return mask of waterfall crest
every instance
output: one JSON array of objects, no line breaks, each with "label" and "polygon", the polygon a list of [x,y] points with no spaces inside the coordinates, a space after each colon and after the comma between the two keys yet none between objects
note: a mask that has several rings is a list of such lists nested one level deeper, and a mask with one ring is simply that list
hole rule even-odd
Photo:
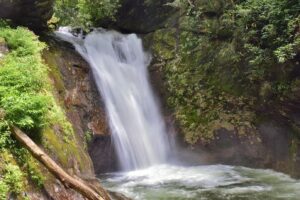
[{"label": "waterfall crest", "polygon": [[123,170],[131,170],[148,167],[157,164],[165,163],[170,150],[164,121],[155,98],[148,79],[148,73],[147,68],[151,59],[150,55],[144,52],[141,40],[134,34],[125,35],[112,31],[101,29],[96,30],[88,34],[85,38],[81,35],[75,36],[71,33],[69,28],[61,28],[56,34],[61,38],[73,44],[78,52],[85,58],[90,65],[98,88],[103,98],[115,147]]}]

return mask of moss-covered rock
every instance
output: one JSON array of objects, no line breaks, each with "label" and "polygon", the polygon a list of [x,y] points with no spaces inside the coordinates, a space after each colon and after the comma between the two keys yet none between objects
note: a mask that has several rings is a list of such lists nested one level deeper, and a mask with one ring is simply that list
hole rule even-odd
[{"label": "moss-covered rock", "polygon": [[[166,103],[166,114],[174,118],[177,122],[180,144],[184,140],[191,147],[201,155],[203,163],[220,163],[260,167],[267,167],[299,176],[299,174],[295,168],[299,167],[299,140],[294,138],[298,133],[295,128],[299,126],[298,111],[299,113],[298,77],[299,55],[284,63],[279,63],[271,49],[280,43],[272,44],[263,43],[268,50],[249,45],[256,42],[260,36],[253,36],[248,41],[248,33],[242,31],[241,23],[246,21],[238,21],[240,16],[236,18],[233,13],[240,9],[229,1],[215,1],[197,0],[191,2],[196,6],[191,6],[188,2],[180,1],[183,5],[172,5],[178,8],[177,13],[170,15],[164,27],[148,34],[143,37],[147,48],[151,50],[154,58],[150,70],[154,86]],[[297,13],[290,10],[288,14],[296,16],[290,23],[292,27],[293,21],[297,21]],[[298,33],[290,35],[291,41],[296,43]],[[273,6],[280,6],[280,1],[272,2]],[[279,37],[286,38],[283,32]],[[276,147],[270,143],[277,143]],[[158,76],[161,81],[156,81]],[[284,27],[284,24],[276,25]],[[263,158],[264,152],[267,152]]]},{"label": "moss-covered rock", "polygon": [[[44,58],[49,67],[50,75],[52,82],[55,87],[55,96],[59,103],[64,109],[74,129],[74,133],[69,136],[67,135],[64,136],[57,131],[53,132],[53,129],[47,130],[47,140],[50,148],[57,149],[57,153],[52,154],[57,157],[67,166],[74,165],[74,161],[78,163],[75,164],[82,174],[91,175],[90,170],[93,168],[97,174],[116,170],[117,166],[117,160],[111,140],[111,135],[109,130],[103,103],[97,89],[89,66],[69,44],[49,38],[47,40],[50,46],[48,50],[44,52]],[[73,154],[74,160],[70,163],[70,156]],[[85,154],[88,150],[90,157]],[[66,137],[65,143],[61,141]],[[92,166],[91,158],[94,164]]]}]

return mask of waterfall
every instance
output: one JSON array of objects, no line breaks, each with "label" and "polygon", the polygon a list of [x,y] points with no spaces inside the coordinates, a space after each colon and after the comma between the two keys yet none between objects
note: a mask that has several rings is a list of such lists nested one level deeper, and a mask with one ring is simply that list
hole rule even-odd
[{"label": "waterfall", "polygon": [[132,170],[147,167],[158,164],[165,163],[170,150],[166,130],[165,124],[149,82],[147,67],[151,60],[151,56],[143,50],[142,41],[134,34],[124,35],[114,31],[109,31],[102,29],[97,29],[90,33],[85,37],[81,35],[75,36],[71,33],[69,28],[62,28],[55,33],[64,40],[72,43],[76,49],[85,59],[91,66],[96,83],[103,99],[108,117],[113,140],[119,159],[121,166],[123,170]]}]

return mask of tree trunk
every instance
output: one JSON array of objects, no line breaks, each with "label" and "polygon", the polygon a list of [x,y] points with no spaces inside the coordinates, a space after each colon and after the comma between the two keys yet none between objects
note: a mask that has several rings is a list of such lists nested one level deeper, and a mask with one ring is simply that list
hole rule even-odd
[{"label": "tree trunk", "polygon": [[56,178],[60,180],[65,187],[70,188],[71,188],[77,191],[85,197],[91,200],[111,200],[110,196],[109,195],[106,191],[105,189],[101,189],[101,191],[96,191],[94,190],[90,187],[82,180],[78,178],[74,178],[67,173],[59,166],[40,148],[24,133],[19,129],[17,127],[13,127],[12,132],[13,136],[29,150],[33,156],[43,164]]}]

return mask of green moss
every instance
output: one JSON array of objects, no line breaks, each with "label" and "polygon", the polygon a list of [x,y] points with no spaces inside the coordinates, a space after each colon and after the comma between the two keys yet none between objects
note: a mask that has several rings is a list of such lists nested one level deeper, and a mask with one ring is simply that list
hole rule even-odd
[{"label": "green moss", "polygon": [[2,37],[0,37],[0,45],[3,44],[5,44],[5,39]]},{"label": "green moss", "polygon": [[21,170],[17,164],[17,163],[14,157],[10,152],[6,150],[2,150],[1,152],[0,150],[0,172],[1,176],[0,177],[0,198],[1,200],[5,200],[7,197],[8,193],[13,193],[19,196],[21,192],[25,190],[25,175]]},{"label": "green moss", "polygon": [[[164,65],[163,70],[168,91],[168,105],[174,110],[176,119],[180,124],[186,139],[190,143],[194,143],[200,140],[208,142],[214,139],[216,131],[221,128],[225,128],[241,135],[255,133],[255,125],[260,114],[257,110],[272,107],[276,110],[279,103],[296,97],[290,93],[293,90],[298,92],[297,79],[293,74],[297,67],[297,63],[293,59],[297,51],[299,36],[296,32],[299,15],[292,7],[300,7],[299,2],[292,2],[285,0],[241,1],[234,4],[230,1],[215,1],[197,0],[192,2],[197,6],[190,6],[187,1],[176,1],[179,5],[171,4],[180,8],[180,16],[175,28],[167,28],[155,32],[152,39],[156,60]],[[166,34],[165,30],[168,30],[170,34]]]},{"label": "green moss", "polygon": [[86,163],[90,163],[90,159],[87,154],[85,150],[85,143],[82,138],[75,133],[72,126],[66,117],[64,99],[64,95],[66,90],[64,84],[59,68],[59,60],[61,56],[61,50],[57,49],[52,46],[51,48],[43,52],[43,56],[46,62],[49,67],[49,75],[53,83],[52,92],[55,96],[55,99],[52,100],[56,102],[57,109],[53,109],[57,112],[51,114],[54,115],[51,122],[52,126],[44,130],[45,137],[43,141],[44,145],[48,147],[49,152],[52,152],[53,156],[56,156],[58,160],[61,164],[67,168],[75,167],[73,161],[77,163],[80,170],[84,171],[89,168]]},{"label": "green moss", "polygon": [[3,172],[3,182],[7,184],[10,189],[10,192],[15,192],[13,193],[19,194],[24,188],[24,175],[19,167],[16,165],[9,163],[10,164],[6,164],[4,169]]},{"label": "green moss", "polygon": [[155,53],[159,55],[165,59],[171,59],[175,57],[176,43],[175,35],[176,33],[175,29],[162,29],[155,32],[151,35],[152,37],[151,39],[152,43],[151,47]]},{"label": "green moss", "polygon": [[[56,91],[61,95],[59,96],[64,96],[65,91],[66,91],[62,77],[60,72],[57,66],[56,59],[56,58],[61,56],[61,53],[57,50],[47,50],[43,51],[43,57],[48,66],[49,72],[49,76],[51,80],[54,84],[53,83],[53,88],[55,88],[55,92]],[[62,105],[62,103],[59,104]],[[59,98],[58,96],[57,98]]]},{"label": "green moss", "polygon": [[48,128],[43,131],[44,138],[43,136],[43,144],[52,154],[55,153],[55,154],[51,156],[56,156],[59,162],[64,166],[68,166],[69,160],[68,154],[69,146],[67,143],[63,142],[62,143],[63,139],[58,136],[54,131],[52,128]]},{"label": "green moss", "polygon": [[221,128],[226,128],[230,130],[237,129],[242,134],[247,130],[254,128],[248,122],[252,120],[253,113],[249,115],[251,99],[243,96],[244,93],[242,84],[235,84],[240,74],[235,74],[235,67],[239,61],[235,55],[233,44],[228,42],[211,41],[205,36],[197,41],[198,45],[186,44],[186,34],[182,33],[182,46],[177,59],[172,61],[168,61],[164,69],[167,80],[167,87],[170,93],[168,100],[169,105],[175,109],[176,113],[176,117],[180,123],[186,139],[190,143],[194,143],[200,140],[207,142],[214,139],[215,131]]},{"label": "green moss", "polygon": [[30,157],[27,162],[26,168],[28,177],[38,189],[41,189],[43,186],[46,179],[44,175],[44,174],[41,169],[42,167],[34,158],[30,156]]},{"label": "green moss", "polygon": [[[90,163],[89,158],[83,149],[83,145],[78,144],[79,139],[74,134],[73,128],[66,116],[63,106],[63,98],[58,98],[60,92],[64,91],[64,85],[55,60],[51,53],[49,54],[50,68],[46,66],[41,56],[42,51],[45,47],[32,32],[25,28],[20,27],[16,29],[5,26],[0,28],[0,38],[4,38],[10,50],[10,52],[1,60],[0,77],[0,175],[0,199],[6,197],[7,193],[7,189],[11,192],[19,193],[33,187],[38,190],[45,183],[43,167],[34,159],[26,149],[11,137],[9,126],[14,125],[19,127],[33,139],[48,148],[48,152],[66,168],[74,168],[75,163],[78,163],[80,170],[87,170],[86,164]],[[52,86],[52,81],[56,83]]]},{"label": "green moss", "polygon": [[78,144],[77,139],[74,135],[67,140],[68,141],[64,140],[64,135],[59,131],[55,130],[54,132],[55,128],[48,128],[43,131],[44,138],[43,136],[43,144],[52,155],[54,157],[66,168],[71,168],[75,167],[73,161],[78,162],[80,169],[82,170],[86,169],[86,165],[89,161],[87,156],[82,147]]}]

